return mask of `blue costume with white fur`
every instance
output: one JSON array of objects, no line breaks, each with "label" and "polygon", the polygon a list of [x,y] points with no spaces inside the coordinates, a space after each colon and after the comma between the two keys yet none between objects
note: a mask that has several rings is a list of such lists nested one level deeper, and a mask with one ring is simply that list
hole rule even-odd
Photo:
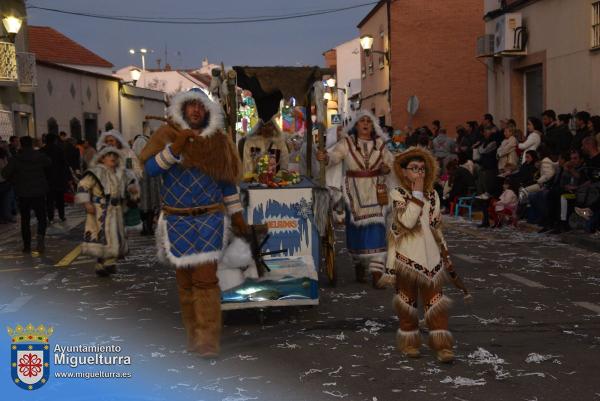
[{"label": "blue costume with white fur", "polygon": [[[221,211],[199,215],[177,215],[160,213],[156,235],[160,258],[169,262],[177,267],[190,267],[200,264],[219,260],[226,244],[229,230],[229,219],[226,215],[231,215],[242,210],[237,189],[234,184],[219,182],[197,168],[188,168],[181,165],[181,158],[175,156],[168,144],[164,149],[145,162],[145,170],[149,176],[162,176],[161,199],[162,205],[174,208],[194,208],[218,204],[225,204],[226,214]],[[186,92],[175,96],[169,109],[169,116],[183,128],[189,128],[181,115],[181,108],[184,102],[196,99],[201,101],[210,113],[209,126],[202,131],[202,135],[210,135],[219,128],[219,122],[222,118],[220,107],[205,96],[197,92]]]}]

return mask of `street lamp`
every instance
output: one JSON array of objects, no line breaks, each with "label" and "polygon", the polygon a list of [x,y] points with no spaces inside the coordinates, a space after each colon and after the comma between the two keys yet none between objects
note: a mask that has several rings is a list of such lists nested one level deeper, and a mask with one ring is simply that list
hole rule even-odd
[{"label": "street lamp", "polygon": [[336,84],[336,79],[333,77],[332,77],[326,80],[327,87],[334,88]]},{"label": "street lamp", "polygon": [[16,34],[18,33],[22,25],[22,19],[14,16],[5,16],[2,20],[5,29],[8,34],[2,37],[7,37],[10,41],[14,43]]},{"label": "street lamp", "polygon": [[142,71],[145,71],[145,57],[148,52],[149,51],[145,48],[142,48],[136,51],[135,49],[130,49],[129,52],[131,55],[135,55],[137,51],[138,52],[140,53],[142,62]]},{"label": "street lamp", "polygon": [[323,99],[329,101],[332,100],[332,94],[329,92],[325,92],[323,97],[325,98]]},{"label": "street lamp", "polygon": [[379,54],[383,54],[388,62],[389,62],[389,56],[390,58],[389,50],[383,51],[376,50],[372,50],[373,40],[374,42],[373,36],[369,35],[363,35],[360,38],[360,42],[362,48],[363,48],[366,57],[369,57],[371,52]]}]

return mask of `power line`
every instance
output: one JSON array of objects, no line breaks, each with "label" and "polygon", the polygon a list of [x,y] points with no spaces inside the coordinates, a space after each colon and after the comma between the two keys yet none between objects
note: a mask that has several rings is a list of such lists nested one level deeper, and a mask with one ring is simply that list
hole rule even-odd
[{"label": "power line", "polygon": [[316,10],[298,13],[277,15],[248,17],[225,17],[204,19],[191,17],[145,17],[127,16],[107,15],[65,10],[43,7],[32,5],[26,8],[32,9],[75,16],[79,16],[98,19],[127,22],[184,25],[205,25],[234,24],[268,22],[310,17],[335,13],[372,5],[376,4],[380,1],[373,1],[371,2],[337,8]]}]

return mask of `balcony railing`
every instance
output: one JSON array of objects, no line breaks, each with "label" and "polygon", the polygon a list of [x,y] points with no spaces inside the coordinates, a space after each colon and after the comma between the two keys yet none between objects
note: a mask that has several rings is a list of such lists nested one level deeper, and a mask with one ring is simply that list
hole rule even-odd
[{"label": "balcony railing", "polygon": [[34,91],[37,85],[36,62],[35,53],[19,52],[17,54],[18,77],[18,81],[19,89],[23,92],[30,92]]},{"label": "balcony railing", "polygon": [[0,84],[4,83],[9,82],[13,84],[18,80],[18,76],[16,56],[16,52],[14,44],[6,42],[0,42]]}]

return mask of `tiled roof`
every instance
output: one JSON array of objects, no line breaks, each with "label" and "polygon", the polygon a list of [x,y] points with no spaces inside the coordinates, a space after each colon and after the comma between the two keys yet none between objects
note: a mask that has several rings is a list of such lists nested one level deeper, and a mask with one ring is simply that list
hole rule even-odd
[{"label": "tiled roof", "polygon": [[84,47],[57,31],[50,27],[28,26],[29,51],[36,54],[36,59],[53,63],[94,66],[109,68],[114,67],[111,63]]}]

